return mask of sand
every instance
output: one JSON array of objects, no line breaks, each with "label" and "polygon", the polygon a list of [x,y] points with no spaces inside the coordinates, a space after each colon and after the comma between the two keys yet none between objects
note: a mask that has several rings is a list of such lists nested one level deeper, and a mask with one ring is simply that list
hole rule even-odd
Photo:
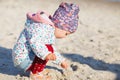
[{"label": "sand", "polygon": [[0,0],[0,53],[0,80],[29,80],[29,78],[28,73],[24,73],[21,71],[15,68],[12,61],[11,52],[14,45],[20,33],[24,27],[24,23],[26,19],[26,13],[29,12],[35,12],[39,10],[43,10],[48,12],[52,15],[62,1],[71,2],[77,3],[80,7],[79,19],[79,26],[77,31],[73,34],[64,39],[60,40],[56,40],[56,46],[58,50],[67,60],[69,64],[69,66],[67,70],[62,69],[61,67],[54,64],[50,62],[47,65],[46,69],[48,69],[52,72],[48,73],[53,77],[53,80],[120,80],[120,27],[120,4],[119,0],[114,0],[116,1],[110,0]]}]

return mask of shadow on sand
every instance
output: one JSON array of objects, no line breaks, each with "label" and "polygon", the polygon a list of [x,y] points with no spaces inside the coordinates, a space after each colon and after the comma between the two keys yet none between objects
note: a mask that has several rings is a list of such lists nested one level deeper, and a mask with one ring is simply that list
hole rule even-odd
[{"label": "shadow on sand", "polygon": [[[29,72],[25,73],[25,72],[20,70],[15,67],[14,66],[12,59],[12,49],[8,49],[6,48],[0,47],[0,73],[10,75],[15,75],[15,76],[19,74],[22,78],[22,76],[27,76],[28,77],[29,76]],[[53,66],[46,66],[46,68],[51,69],[57,70],[58,71],[62,73],[62,70],[57,68]]]},{"label": "shadow on sand", "polygon": [[23,71],[19,70],[16,68],[14,66],[12,59],[12,49],[8,49],[6,48],[0,47],[0,73],[5,74],[11,75],[15,75],[20,74],[20,76],[28,76],[28,73],[24,73]]},{"label": "shadow on sand", "polygon": [[[116,74],[116,79],[114,80],[120,80],[120,64],[113,64],[105,63],[105,62],[101,60],[97,60],[92,57],[84,57],[81,55],[76,54],[72,54],[64,53],[63,56],[75,62],[79,62],[81,64],[86,64],[90,66],[92,68],[96,70],[99,70],[108,71],[112,72]],[[28,74],[23,72],[24,71],[21,71],[14,67],[12,59],[12,49],[8,49],[6,48],[0,47],[0,73],[5,74],[11,75],[15,75],[20,74],[22,76],[28,76]],[[62,71],[57,69],[57,68],[53,67],[47,66],[49,68],[53,68],[58,70],[59,71],[61,72]]]},{"label": "shadow on sand", "polygon": [[105,63],[105,62],[101,60],[97,60],[92,57],[83,57],[82,55],[76,54],[73,53],[73,54],[64,53],[63,56],[75,62],[79,62],[81,64],[86,64],[90,66],[92,68],[96,70],[110,71],[111,72],[116,74],[116,79],[114,80],[120,80],[120,64],[113,64]]}]

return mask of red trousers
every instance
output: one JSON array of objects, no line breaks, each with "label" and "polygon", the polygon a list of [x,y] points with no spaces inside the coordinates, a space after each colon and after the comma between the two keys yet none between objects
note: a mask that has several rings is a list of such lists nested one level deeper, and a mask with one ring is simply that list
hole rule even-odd
[{"label": "red trousers", "polygon": [[[35,57],[32,64],[28,69],[27,72],[29,70],[30,71],[34,74],[37,74],[35,73],[43,71],[44,67],[45,69],[46,64],[48,61],[47,60],[43,60],[40,58],[36,56]],[[52,45],[46,45],[46,46],[51,53],[55,52],[54,51]]]}]

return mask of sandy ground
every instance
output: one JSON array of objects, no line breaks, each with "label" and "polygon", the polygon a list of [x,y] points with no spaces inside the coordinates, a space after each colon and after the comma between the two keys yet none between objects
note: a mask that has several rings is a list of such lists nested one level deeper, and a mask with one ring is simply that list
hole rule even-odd
[{"label": "sandy ground", "polygon": [[120,27],[120,2],[116,2],[120,0],[118,0],[115,2],[112,0],[60,0],[0,0],[0,80],[29,80],[28,78],[28,74],[16,69],[13,65],[12,59],[11,56],[11,51],[21,31],[24,27],[24,23],[26,19],[25,13],[30,12],[35,12],[39,10],[44,10],[50,13],[51,14],[53,14],[56,9],[57,9],[59,4],[63,1],[76,3],[80,5],[80,10],[79,17],[80,17],[78,30],[73,34],[69,36],[65,39],[59,40],[56,41],[56,46],[58,49],[67,60],[70,66],[67,70],[64,70],[60,67],[55,65],[50,62],[48,64],[46,68],[50,70],[52,72],[48,74],[53,77],[53,80],[120,80]]}]

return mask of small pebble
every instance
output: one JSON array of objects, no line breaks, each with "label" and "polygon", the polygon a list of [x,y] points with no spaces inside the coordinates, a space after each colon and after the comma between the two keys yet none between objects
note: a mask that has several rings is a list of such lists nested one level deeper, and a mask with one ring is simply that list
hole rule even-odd
[{"label": "small pebble", "polygon": [[79,66],[75,65],[71,64],[71,67],[73,71],[77,71],[78,67]]}]

